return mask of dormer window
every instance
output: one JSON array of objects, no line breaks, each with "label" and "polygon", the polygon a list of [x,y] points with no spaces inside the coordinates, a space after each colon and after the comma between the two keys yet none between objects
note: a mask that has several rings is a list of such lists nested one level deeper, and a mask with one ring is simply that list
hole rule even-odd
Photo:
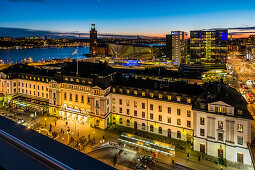
[{"label": "dormer window", "polygon": [[143,96],[145,96],[145,92],[143,90],[142,95]]},{"label": "dormer window", "polygon": [[79,79],[75,79],[77,80],[75,81],[79,83]]},{"label": "dormer window", "polygon": [[191,103],[191,98],[187,98],[187,103]]},{"label": "dormer window", "polygon": [[134,94],[137,95],[137,90],[134,90]]},{"label": "dormer window", "polygon": [[181,100],[181,96],[177,96],[177,101],[180,102]]},{"label": "dormer window", "polygon": [[162,96],[164,95],[160,94],[158,95],[159,99],[162,99]]},{"label": "dormer window", "polygon": [[168,100],[171,100],[172,98],[172,96],[170,94],[168,97]]},{"label": "dormer window", "polygon": [[112,92],[115,92],[115,88],[112,88]]},{"label": "dormer window", "polygon": [[122,88],[120,88],[119,91],[121,94],[123,92]]},{"label": "dormer window", "polygon": [[150,97],[153,97],[154,95],[154,93],[152,92],[150,92]]},{"label": "dormer window", "polygon": [[128,95],[130,92],[130,90],[128,89],[126,91]]},{"label": "dormer window", "polygon": [[237,111],[238,115],[242,115],[243,114],[242,110],[239,110]]}]

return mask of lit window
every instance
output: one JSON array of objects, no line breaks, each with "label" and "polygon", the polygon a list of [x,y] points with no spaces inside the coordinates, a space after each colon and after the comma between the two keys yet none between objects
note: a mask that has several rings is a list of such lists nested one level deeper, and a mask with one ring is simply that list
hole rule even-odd
[{"label": "lit window", "polygon": [[178,103],[179,102],[181,101],[181,97],[179,95],[177,98]]},{"label": "lit window", "polygon": [[162,99],[162,94],[160,94],[158,95],[159,99]]},{"label": "lit window", "polygon": [[137,95],[137,90],[134,90],[134,94]]},{"label": "lit window", "polygon": [[143,96],[145,96],[145,92],[143,90],[142,95]]},{"label": "lit window", "polygon": [[129,106],[130,105],[130,101],[128,100],[126,100],[126,105]]},{"label": "lit window", "polygon": [[126,91],[128,95],[130,92],[130,90],[128,89]]},{"label": "lit window", "polygon": [[205,119],[202,117],[200,117],[200,125],[204,125],[205,123]]},{"label": "lit window", "polygon": [[113,103],[114,105],[115,103],[115,99],[114,97],[112,101]]},{"label": "lit window", "polygon": [[154,93],[152,92],[150,92],[150,97],[153,97],[154,95]]},{"label": "lit window", "polygon": [[168,96],[168,100],[171,100],[172,96]]},{"label": "lit window", "polygon": [[237,126],[237,131],[242,133],[243,131],[243,125],[239,124]]},{"label": "lit window", "polygon": [[112,92],[115,92],[115,88],[114,89],[113,87]]},{"label": "lit window", "polygon": [[219,129],[223,129],[223,122],[222,121],[218,121],[218,127]]}]

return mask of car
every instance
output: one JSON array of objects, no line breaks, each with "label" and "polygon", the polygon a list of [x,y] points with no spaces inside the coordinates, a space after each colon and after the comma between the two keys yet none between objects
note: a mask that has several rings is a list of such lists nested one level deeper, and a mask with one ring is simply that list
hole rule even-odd
[{"label": "car", "polygon": [[7,116],[7,114],[3,112],[0,113],[0,114],[4,116]]},{"label": "car", "polygon": [[149,164],[155,164],[155,159],[151,156],[140,156],[138,159],[142,162]]},{"label": "car", "polygon": [[143,164],[137,164],[136,166],[136,170],[149,170],[148,166]]},{"label": "car", "polygon": [[18,118],[17,121],[18,124],[22,124],[26,121],[22,118]]}]

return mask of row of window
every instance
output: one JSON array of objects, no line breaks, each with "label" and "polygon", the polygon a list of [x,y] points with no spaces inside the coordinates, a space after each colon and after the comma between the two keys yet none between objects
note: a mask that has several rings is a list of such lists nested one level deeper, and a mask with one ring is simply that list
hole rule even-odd
[{"label": "row of window", "polygon": [[34,77],[30,76],[19,75],[20,78],[24,78],[32,80],[43,81],[49,82],[49,79],[47,78]]},{"label": "row of window", "polygon": [[[150,125],[150,132],[155,132],[154,127],[153,125]],[[158,133],[161,134],[163,133],[162,127],[159,127],[158,129]],[[179,131],[177,131],[177,138],[181,138],[181,132]],[[131,120],[127,119],[126,124],[126,126],[130,126],[131,124],[130,125],[130,121]],[[121,117],[119,120],[119,124],[121,124],[122,126],[123,122],[122,118]],[[145,130],[145,123],[142,123],[142,130]],[[135,126],[137,126],[137,122],[135,120],[134,125]],[[115,117],[112,118],[115,120]]]},{"label": "row of window", "polygon": [[[237,127],[237,132],[243,133],[243,125],[242,124],[238,124]],[[218,129],[223,129],[223,121],[218,121]],[[200,125],[205,125],[205,118],[201,117],[200,118]]]},{"label": "row of window", "polygon": [[[187,117],[191,117],[191,112],[189,109],[187,112]],[[177,109],[177,115],[181,115],[181,109]],[[123,113],[123,112],[122,109],[123,111],[122,107],[119,107],[119,113]],[[127,115],[130,115],[130,109],[127,109],[126,112]],[[171,107],[168,107],[168,113],[171,114]],[[113,112],[116,112],[116,109],[114,105],[112,108]],[[159,106],[159,112],[162,112],[162,106]],[[134,110],[134,116],[137,116],[137,110]],[[142,116],[144,114],[145,116],[145,112],[142,112]],[[153,115],[152,118],[150,119],[153,119]]]},{"label": "row of window", "polygon": [[[31,87],[32,89],[32,85],[30,83],[29,85],[26,83],[25,82],[25,87],[28,88],[28,85],[30,89]],[[44,86],[41,86],[41,87],[42,92],[45,88],[47,92],[48,91],[48,87],[44,88]],[[24,87],[24,83],[22,83],[18,82],[18,83],[19,88],[21,83],[21,87]],[[33,85],[33,89],[36,89],[36,85]],[[40,86],[38,84],[37,89],[40,90]],[[16,83],[14,83],[14,87],[16,87]]]},{"label": "row of window", "polygon": [[[74,97],[75,102],[79,102],[79,95],[77,94],[74,95],[75,99]],[[85,97],[84,99],[84,95],[81,95],[80,100],[81,103],[84,103]],[[72,101],[73,99],[73,95],[71,92],[69,95],[69,101]],[[64,93],[64,100],[67,100],[67,93]],[[88,96],[87,101],[88,104],[90,102],[90,98]]]},{"label": "row of window", "polygon": [[[182,98],[181,96],[177,96],[176,99],[176,101],[180,102]],[[158,96],[159,99],[162,99],[163,98],[163,94],[159,93]],[[154,92],[150,92],[149,95],[149,96],[153,98],[154,96]],[[168,100],[172,100],[172,96],[170,95],[168,95],[167,98]],[[137,89],[136,91],[135,89],[133,92],[134,95],[137,95],[138,93]],[[142,96],[146,96],[146,92],[144,91],[141,92]],[[187,98],[187,103],[191,103],[191,98]],[[126,89],[126,93],[129,94],[130,94],[131,90],[130,92],[130,89]],[[119,90],[120,93],[123,93],[123,89],[121,87]],[[114,92],[116,92],[116,89],[114,88],[111,90]]]},{"label": "row of window", "polygon": [[[40,97],[44,97],[48,98],[48,93],[45,93],[41,92],[43,93],[38,92],[37,95],[38,97],[42,96]],[[23,92],[21,93],[29,95],[28,94],[28,90],[24,91],[24,89],[21,90],[19,87],[19,93]],[[30,89],[29,94],[30,95],[32,95],[32,91]],[[36,94],[36,93],[34,90],[33,93],[34,97]],[[16,87],[14,90],[14,93],[16,93]],[[45,94],[47,95],[44,95]]]}]

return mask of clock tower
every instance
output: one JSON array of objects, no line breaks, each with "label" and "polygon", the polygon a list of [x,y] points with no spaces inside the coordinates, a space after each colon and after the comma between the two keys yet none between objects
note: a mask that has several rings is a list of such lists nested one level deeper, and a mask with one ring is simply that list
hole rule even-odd
[{"label": "clock tower", "polygon": [[95,28],[95,25],[94,20],[91,25],[90,36],[90,55],[93,56],[96,54],[97,40],[97,32]]}]

